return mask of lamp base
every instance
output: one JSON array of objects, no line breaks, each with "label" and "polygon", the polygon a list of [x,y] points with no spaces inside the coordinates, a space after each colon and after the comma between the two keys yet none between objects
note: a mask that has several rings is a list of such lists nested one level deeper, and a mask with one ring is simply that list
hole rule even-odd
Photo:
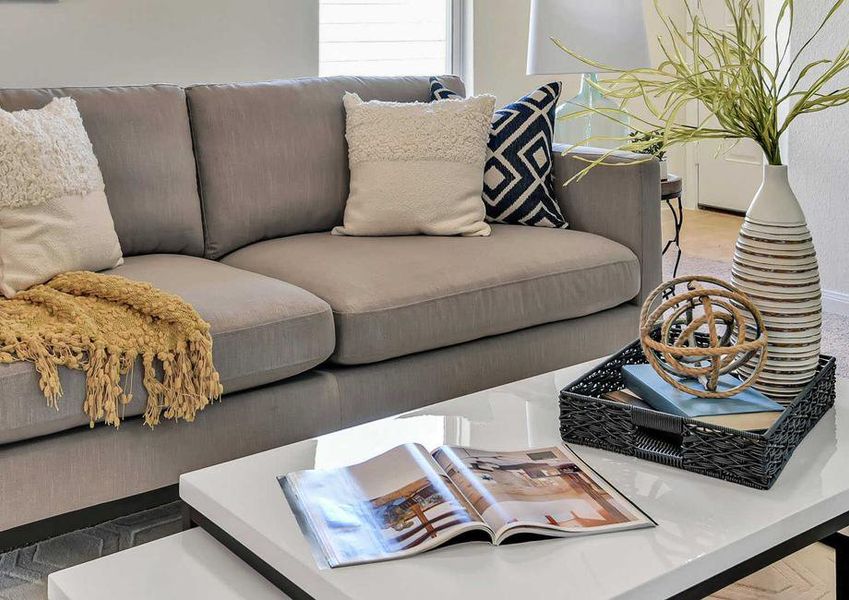
[{"label": "lamp base", "polygon": [[617,109],[619,105],[607,98],[589,82],[598,83],[597,74],[583,74],[580,92],[573,98],[560,105],[556,111],[555,138],[556,143],[572,145],[576,144],[609,149],[617,148],[626,142],[631,132],[627,115],[611,114],[618,122],[596,112],[573,118],[563,118],[569,115],[591,108],[600,109]]}]

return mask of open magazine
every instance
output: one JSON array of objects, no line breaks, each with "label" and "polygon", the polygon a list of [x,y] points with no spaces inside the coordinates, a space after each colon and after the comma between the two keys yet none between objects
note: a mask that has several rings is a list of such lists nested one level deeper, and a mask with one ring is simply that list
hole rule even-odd
[{"label": "open magazine", "polygon": [[561,537],[575,536],[653,526],[653,521],[614,489],[567,448],[562,446],[511,452],[496,452],[444,446],[430,454],[421,444],[405,444],[360,464],[338,469],[294,472],[277,478],[304,531],[332,567],[394,559],[424,552],[462,536],[472,539],[489,539],[495,546],[522,534]]}]

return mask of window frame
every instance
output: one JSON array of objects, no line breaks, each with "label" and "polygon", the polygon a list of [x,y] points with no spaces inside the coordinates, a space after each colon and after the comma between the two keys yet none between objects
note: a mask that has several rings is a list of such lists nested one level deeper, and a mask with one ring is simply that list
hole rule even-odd
[{"label": "window frame", "polygon": [[447,19],[448,23],[448,30],[446,38],[448,43],[446,54],[447,58],[446,65],[446,73],[458,76],[465,80],[466,48],[465,21],[467,17],[466,6],[467,0],[449,0],[448,5],[449,14]]},{"label": "window frame", "polygon": [[[429,75],[451,74],[464,79],[466,60],[466,37],[465,28],[467,16],[467,0],[446,0],[446,13],[445,52],[446,58],[443,73],[430,73]],[[320,28],[317,42],[321,44]]]}]

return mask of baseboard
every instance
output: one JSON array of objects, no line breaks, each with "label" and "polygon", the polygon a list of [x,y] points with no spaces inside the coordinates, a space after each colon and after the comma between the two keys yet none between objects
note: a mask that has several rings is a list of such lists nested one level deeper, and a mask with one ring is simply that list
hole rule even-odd
[{"label": "baseboard", "polygon": [[844,316],[849,316],[849,294],[828,290],[823,290],[822,293],[823,312],[838,314]]},{"label": "baseboard", "polygon": [[174,484],[166,487],[59,515],[0,532],[0,553],[21,547],[69,532],[89,527],[120,517],[175,501],[179,498],[178,484]]},{"label": "baseboard", "polygon": [[745,217],[745,211],[740,211],[732,209],[728,209],[720,207],[711,206],[709,205],[699,204],[695,207],[703,211],[719,213],[734,216],[741,217]]}]

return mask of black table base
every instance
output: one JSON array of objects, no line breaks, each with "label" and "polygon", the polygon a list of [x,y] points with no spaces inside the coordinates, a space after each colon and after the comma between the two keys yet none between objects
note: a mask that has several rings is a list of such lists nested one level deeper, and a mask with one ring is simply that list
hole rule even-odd
[{"label": "black table base", "polygon": [[[665,202],[669,208],[673,216],[675,229],[673,238],[667,241],[662,251],[664,256],[674,243],[677,249],[677,255],[673,271],[672,278],[677,277],[682,254],[681,243],[681,233],[683,226],[684,217],[682,196],[683,190],[682,179],[678,176],[674,175],[670,175],[668,179],[663,181],[661,188],[662,191],[661,200]],[[677,203],[672,202],[677,199]]]}]

